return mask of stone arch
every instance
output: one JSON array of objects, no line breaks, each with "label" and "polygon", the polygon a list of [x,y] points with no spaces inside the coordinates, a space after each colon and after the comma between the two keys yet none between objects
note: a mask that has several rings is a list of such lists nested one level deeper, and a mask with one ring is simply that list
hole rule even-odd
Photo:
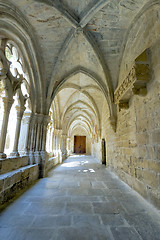
[{"label": "stone arch", "polygon": [[15,8],[15,6],[10,3],[2,2],[0,2],[0,20],[1,38],[6,39],[8,39],[14,42],[20,50],[23,56],[24,61],[28,72],[32,91],[31,92],[32,111],[42,113],[43,111],[44,103],[43,105],[44,97],[44,85],[42,82],[42,75],[41,71],[39,67],[41,65],[39,51],[37,45],[36,37],[34,33],[34,31],[30,25],[26,20],[23,15],[19,10]]},{"label": "stone arch", "polygon": [[158,1],[153,1],[148,4],[145,5],[145,6],[134,19],[129,27],[123,42],[123,50],[121,58],[121,63],[119,77],[119,83],[121,83],[124,79],[131,69],[133,65],[136,58],[143,52],[147,49],[151,47],[158,39],[160,36],[160,13],[159,15],[160,9],[160,2]]},{"label": "stone arch", "polygon": [[108,92],[106,87],[104,83],[100,77],[97,74],[90,71],[89,70],[82,67],[78,67],[77,69],[73,69],[73,71],[69,73],[61,79],[59,84],[54,88],[51,98],[51,100],[50,105],[56,95],[60,90],[65,82],[72,77],[78,75],[76,74],[81,73],[87,76],[93,80],[93,81],[97,83],[105,97],[107,101],[109,109],[110,117],[116,118],[115,117],[115,110],[113,106],[112,101],[108,96]]},{"label": "stone arch", "polygon": [[[99,127],[100,127],[100,117],[99,113],[98,108],[95,102],[92,98],[93,97],[89,96],[90,95],[85,93],[87,92],[82,91],[82,92],[89,100],[93,106],[95,108],[91,109],[95,112],[97,122]],[[69,100],[70,100],[69,98],[68,102],[66,105],[66,109],[65,107],[64,112],[62,115],[62,117],[65,116],[66,111],[70,109],[70,106],[71,108],[74,104],[75,106],[75,103],[72,104],[72,106],[70,104],[68,108],[67,109],[67,105],[68,103],[69,104]],[[76,92],[72,94],[70,98],[73,97],[73,96]],[[92,107],[88,106],[88,104],[85,104],[85,105],[90,108]],[[61,117],[61,123],[63,119]],[[78,102],[76,102],[77,105]]]},{"label": "stone arch", "polygon": [[80,114],[80,113],[76,116],[73,116],[70,121],[69,123],[68,121],[67,128],[68,129],[69,129],[72,123],[79,120],[80,119],[77,119],[81,117],[85,119],[83,122],[84,123],[85,123],[90,131],[91,134],[91,131],[92,127],[93,127],[91,122],[90,121],[86,116]]}]

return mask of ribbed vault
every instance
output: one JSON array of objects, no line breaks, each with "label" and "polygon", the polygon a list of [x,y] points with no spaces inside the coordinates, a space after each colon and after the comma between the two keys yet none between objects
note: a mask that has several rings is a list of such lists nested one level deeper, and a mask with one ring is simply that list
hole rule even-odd
[{"label": "ribbed vault", "polygon": [[57,93],[53,101],[53,105],[57,105],[57,100],[58,102],[60,118],[60,123],[59,128],[63,130],[67,135],[71,136],[74,131],[78,128],[81,127],[90,138],[94,132],[95,127],[100,131],[101,127],[102,102],[106,100],[105,96],[100,87],[92,78],[87,75],[83,73],[77,73],[76,75],[72,75],[62,84]]},{"label": "ribbed vault", "polygon": [[[24,40],[25,46],[31,39],[35,46],[26,46],[26,49],[30,54],[27,59],[32,62],[29,65],[31,71],[36,71],[30,74],[30,80],[32,77],[34,92],[32,101],[36,112],[48,114],[51,104],[61,85],[72,75],[82,72],[96,80],[106,98],[109,110],[109,116],[112,120],[116,119],[116,108],[114,102],[114,91],[118,85],[119,73],[123,66],[125,55],[128,52],[127,47],[124,51],[124,45],[130,38],[130,30],[133,25],[133,21],[138,21],[138,17],[140,13],[144,12],[147,7],[158,3],[158,1],[144,0],[129,1],[123,0],[89,0],[85,1],[69,0],[13,0],[1,1],[1,12],[7,12],[10,27],[5,27],[6,23],[2,25],[7,29],[11,29],[15,20],[14,29],[20,22],[23,27],[19,28],[23,36],[26,36]],[[14,5],[10,12],[4,8],[7,4],[10,6]],[[19,18],[13,20],[14,11],[19,14]],[[40,56],[38,62],[36,62],[36,56]],[[24,30],[28,31],[28,35],[24,34]],[[41,106],[37,105],[41,101]],[[15,35],[17,30],[15,29]]]}]

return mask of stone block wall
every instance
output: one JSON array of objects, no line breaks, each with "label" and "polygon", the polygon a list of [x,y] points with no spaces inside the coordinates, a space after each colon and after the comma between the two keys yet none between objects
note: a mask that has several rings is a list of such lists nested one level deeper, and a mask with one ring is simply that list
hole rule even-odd
[{"label": "stone block wall", "polygon": [[101,141],[99,138],[99,140],[96,144],[96,142],[91,145],[91,152],[92,156],[100,160],[101,162],[102,160],[102,152],[101,145]]},{"label": "stone block wall", "polygon": [[0,205],[4,204],[6,202],[11,199],[22,189],[27,186],[32,182],[38,179],[39,173],[39,169],[38,164],[34,164],[36,165],[29,165],[7,173],[0,175]]},{"label": "stone block wall", "polygon": [[21,157],[13,157],[0,160],[0,174],[3,174],[17,169],[28,165],[29,161],[28,157],[26,156],[21,156],[23,157],[19,156]]},{"label": "stone block wall", "polygon": [[160,52],[160,46],[158,43],[151,49],[152,57],[152,76],[150,81],[147,86],[147,95],[144,97],[134,95],[129,102],[129,109],[125,109],[118,112],[117,119],[117,128],[115,133],[110,126],[108,121],[104,113],[102,121],[103,122],[102,135],[106,136],[107,144],[107,163],[109,168],[114,171],[128,184],[145,198],[158,208],[160,209],[160,93],[160,60],[159,56]]},{"label": "stone block wall", "polygon": [[53,156],[55,157],[48,158],[48,160],[46,162],[45,175],[46,177],[49,171],[50,170],[58,164],[59,164],[59,161],[58,156]]}]

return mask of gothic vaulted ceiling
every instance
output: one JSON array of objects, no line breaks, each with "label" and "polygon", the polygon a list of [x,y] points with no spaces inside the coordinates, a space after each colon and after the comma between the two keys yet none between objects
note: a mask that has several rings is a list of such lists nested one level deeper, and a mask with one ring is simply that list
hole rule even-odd
[{"label": "gothic vaulted ceiling", "polygon": [[[139,16],[149,5],[158,2],[154,0],[58,0],[1,0],[0,3],[9,4],[15,11],[19,11],[31,27],[36,40],[36,50],[39,57],[39,67],[41,75],[42,87],[44,93],[43,98],[45,107],[43,111],[47,113],[56,94],[58,93],[61,114],[61,118],[67,118],[69,113],[72,114],[74,111],[73,117],[65,127],[69,127],[72,123],[75,115],[75,119],[83,119],[88,130],[96,119],[98,126],[100,116],[102,111],[100,102],[103,96],[108,103],[109,115],[114,117],[114,112],[113,93],[117,86],[120,68],[128,32],[130,28]],[[78,108],[80,113],[75,114]]]}]

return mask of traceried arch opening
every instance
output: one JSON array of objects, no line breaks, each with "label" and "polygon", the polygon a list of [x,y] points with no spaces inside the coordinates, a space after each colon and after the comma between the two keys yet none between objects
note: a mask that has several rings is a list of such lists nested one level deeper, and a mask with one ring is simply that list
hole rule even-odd
[{"label": "traceried arch opening", "polygon": [[[4,110],[5,112],[4,106],[3,99],[7,98],[11,100],[13,97],[13,102],[11,108],[9,116],[7,131],[5,146],[4,151],[7,155],[10,155],[14,148],[14,144],[16,131],[16,126],[18,114],[17,111],[19,111],[19,107],[21,108],[23,103],[24,106],[25,104],[25,110],[31,112],[30,95],[30,86],[28,76],[23,59],[23,57],[18,47],[13,41],[6,39],[2,39],[1,42],[1,47],[2,51],[3,59],[1,59],[1,78],[0,85],[1,83],[0,100],[0,130],[2,127],[2,122],[4,115]],[[6,71],[4,75],[4,71],[5,67],[7,69],[8,67],[8,72]],[[4,61],[5,58],[5,63]]]}]

